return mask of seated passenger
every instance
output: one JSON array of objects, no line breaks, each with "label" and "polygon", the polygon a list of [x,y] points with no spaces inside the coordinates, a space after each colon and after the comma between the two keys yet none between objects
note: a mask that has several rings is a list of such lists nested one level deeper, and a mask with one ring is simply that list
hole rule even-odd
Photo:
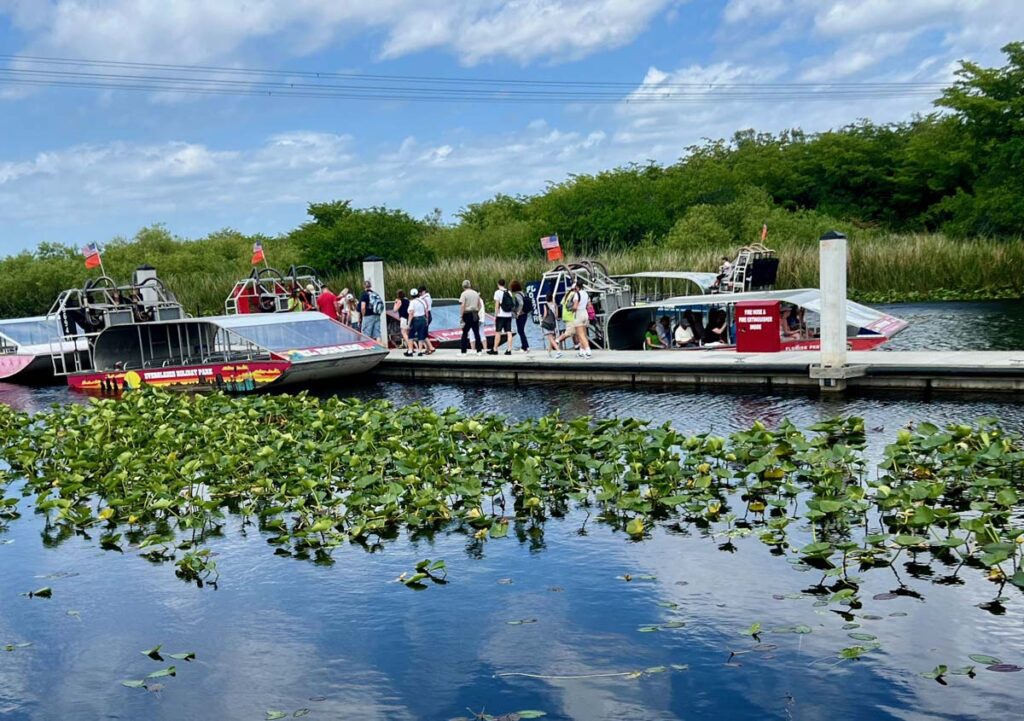
[{"label": "seated passenger", "polygon": [[728,337],[727,332],[728,328],[727,313],[721,309],[714,309],[709,315],[709,323],[704,335],[704,344],[717,343],[728,343]]},{"label": "seated passenger", "polygon": [[722,256],[721,258],[722,262],[715,280],[711,287],[713,290],[720,290],[725,280],[732,275],[732,264],[727,256]]},{"label": "seated passenger", "polygon": [[663,349],[666,347],[662,343],[658,333],[656,322],[651,322],[648,326],[644,336],[644,350]]},{"label": "seated passenger", "polygon": [[693,333],[696,343],[700,344],[703,342],[705,330],[703,324],[703,315],[688,309],[683,314],[684,320]]},{"label": "seated passenger", "polygon": [[697,339],[693,331],[685,319],[676,325],[673,336],[673,341],[674,347],[679,348],[691,347],[697,345]]},{"label": "seated passenger", "polygon": [[657,329],[657,333],[662,346],[665,348],[672,348],[672,338],[671,319],[667,316],[661,316]]},{"label": "seated passenger", "polygon": [[790,306],[783,306],[780,318],[780,332],[783,340],[795,340],[801,338],[800,325],[800,320],[794,308]]}]

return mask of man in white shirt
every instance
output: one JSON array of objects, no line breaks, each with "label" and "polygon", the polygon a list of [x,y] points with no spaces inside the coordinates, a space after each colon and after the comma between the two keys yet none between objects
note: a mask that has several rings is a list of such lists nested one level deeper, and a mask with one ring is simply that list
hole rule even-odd
[{"label": "man in white shirt", "polygon": [[469,335],[471,330],[475,337],[477,355],[482,353],[483,346],[480,330],[480,320],[484,310],[484,301],[478,292],[473,289],[470,280],[464,280],[462,285],[463,291],[459,299],[462,324],[461,353],[466,355],[469,344]]},{"label": "man in white shirt", "polygon": [[500,279],[494,295],[495,309],[495,327],[494,346],[487,354],[496,355],[501,344],[503,336],[507,336],[507,347],[505,355],[512,355],[513,338],[512,325],[514,313],[514,298],[508,290],[504,279]]}]

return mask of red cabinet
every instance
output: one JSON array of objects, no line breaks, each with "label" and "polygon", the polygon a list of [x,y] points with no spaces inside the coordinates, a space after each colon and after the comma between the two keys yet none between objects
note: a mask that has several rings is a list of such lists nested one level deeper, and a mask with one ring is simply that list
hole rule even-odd
[{"label": "red cabinet", "polygon": [[778,301],[744,301],[736,304],[735,311],[737,339],[736,344],[737,352],[779,352],[781,348],[780,317],[780,305]]}]

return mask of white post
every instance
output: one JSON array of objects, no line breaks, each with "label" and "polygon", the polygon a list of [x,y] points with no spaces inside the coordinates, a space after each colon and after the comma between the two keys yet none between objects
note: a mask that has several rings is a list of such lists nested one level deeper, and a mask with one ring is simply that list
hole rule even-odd
[{"label": "white post", "polygon": [[847,329],[846,312],[847,290],[847,236],[835,231],[829,231],[820,238],[820,277],[821,311],[820,345],[821,355],[820,363],[823,368],[843,368],[847,361]]},{"label": "white post", "polygon": [[380,336],[378,339],[386,349],[388,341],[387,332],[387,317],[386,312],[388,305],[387,301],[389,297],[385,293],[383,260],[376,256],[368,256],[363,263],[363,279],[371,281],[372,289],[385,301],[385,312],[380,319]]}]

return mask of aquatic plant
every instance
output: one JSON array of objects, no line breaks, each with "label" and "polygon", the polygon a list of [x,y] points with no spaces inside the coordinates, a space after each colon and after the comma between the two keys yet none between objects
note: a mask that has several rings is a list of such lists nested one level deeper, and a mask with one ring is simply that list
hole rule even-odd
[{"label": "aquatic plant", "polygon": [[[952,570],[938,582],[953,583],[965,568],[984,573],[997,589],[987,610],[1002,610],[1006,585],[1024,587],[1024,502],[1024,443],[990,419],[940,428],[926,423],[898,430],[875,469],[865,460],[866,430],[860,418],[833,419],[802,430],[786,420],[773,429],[759,423],[726,437],[693,435],[631,419],[567,419],[554,415],[511,422],[503,418],[376,402],[294,396],[231,397],[178,395],[146,390],[117,400],[96,400],[28,415],[0,406],[0,458],[11,469],[4,479],[15,495],[2,501],[3,518],[15,518],[22,498],[32,497],[36,512],[44,516],[43,543],[55,546],[75,535],[91,537],[104,549],[133,552],[153,563],[170,563],[183,581],[216,587],[220,576],[208,541],[226,532],[229,516],[258,529],[276,554],[330,564],[339,549],[355,546],[373,550],[404,532],[415,538],[458,531],[474,544],[541,539],[547,519],[581,509],[581,534],[594,519],[639,543],[664,527],[677,532],[690,528],[716,540],[722,550],[737,551],[736,541],[752,535],[800,572],[818,575],[816,581],[780,598],[809,599],[840,614],[855,645],[840,649],[830,662],[856,661],[882,644],[874,634],[855,628],[882,617],[864,610],[898,597],[918,595],[899,578],[898,560],[914,574],[929,573],[933,560]],[[424,559],[397,579],[414,590],[448,582],[445,561]],[[811,634],[810,626],[766,628],[755,622],[744,631],[764,651],[763,634]],[[866,596],[861,574],[892,574],[892,590]],[[642,634],[685,627],[686,620],[674,618],[637,627]],[[998,672],[1022,667],[980,654],[972,660]],[[626,582],[654,581],[654,576],[627,573],[619,577]],[[946,684],[958,668],[932,677]],[[512,619],[508,625],[530,624],[534,619]],[[49,587],[25,595],[49,596]]]}]

